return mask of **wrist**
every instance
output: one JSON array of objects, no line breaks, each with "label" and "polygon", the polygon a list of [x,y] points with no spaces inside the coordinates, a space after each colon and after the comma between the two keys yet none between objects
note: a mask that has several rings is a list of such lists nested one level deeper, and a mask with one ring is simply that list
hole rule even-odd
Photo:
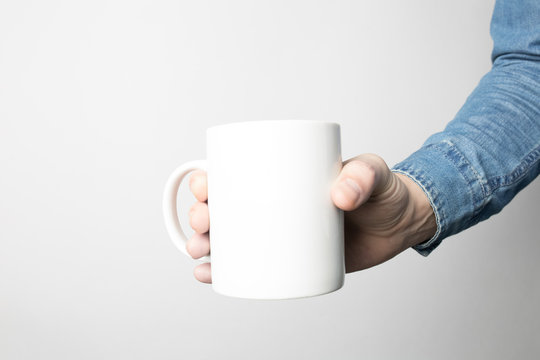
[{"label": "wrist", "polygon": [[434,236],[437,230],[437,225],[435,215],[433,209],[427,196],[419,185],[404,174],[394,173],[397,179],[403,183],[407,189],[409,196],[409,200],[404,219],[402,231],[405,243],[408,247],[412,247],[430,239]]}]

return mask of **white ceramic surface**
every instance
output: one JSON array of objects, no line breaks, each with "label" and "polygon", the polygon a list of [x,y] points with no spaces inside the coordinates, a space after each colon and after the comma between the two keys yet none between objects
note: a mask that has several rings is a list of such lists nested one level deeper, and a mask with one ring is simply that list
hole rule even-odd
[{"label": "white ceramic surface", "polygon": [[344,280],[343,214],[331,201],[330,188],[341,168],[340,126],[336,123],[302,120],[263,120],[220,125],[207,129],[207,160],[190,161],[176,169],[168,180],[164,195],[163,207],[167,229],[175,245],[186,254],[185,245],[187,240],[178,221],[176,206],[177,191],[182,179],[193,170],[199,168],[208,171],[208,197],[213,288],[218,293],[230,296],[259,299],[286,299],[319,295],[334,291],[342,287]]}]

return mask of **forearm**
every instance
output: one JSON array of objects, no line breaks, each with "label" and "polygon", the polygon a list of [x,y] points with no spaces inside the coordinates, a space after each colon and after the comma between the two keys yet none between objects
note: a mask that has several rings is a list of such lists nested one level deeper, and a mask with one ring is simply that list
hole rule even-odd
[{"label": "forearm", "polygon": [[420,149],[405,160],[393,167],[393,171],[410,177],[423,190],[433,209],[438,225],[436,235],[414,248],[426,256],[445,238],[461,231],[499,212],[517,193],[537,176],[540,170],[540,61],[513,59],[497,61],[493,68],[482,80],[453,121],[449,123],[445,130],[430,137]]},{"label": "forearm", "polygon": [[414,248],[424,255],[429,254],[444,238],[457,233],[499,212],[518,192],[535,178],[540,171],[540,20],[540,3],[536,0],[497,0],[491,24],[491,32],[494,42],[492,57],[493,66],[490,72],[485,75],[456,116],[442,132],[432,135],[419,150],[400,163],[395,165],[392,170],[410,178],[421,189],[433,210],[437,226],[436,234]]},{"label": "forearm", "polygon": [[401,232],[403,237],[403,241],[407,248],[415,246],[429,239],[433,238],[437,231],[437,223],[435,214],[430,203],[429,199],[423,189],[409,177],[400,173],[396,173],[397,178],[404,184],[407,189],[409,200],[409,205],[407,210],[404,215],[403,224]]}]

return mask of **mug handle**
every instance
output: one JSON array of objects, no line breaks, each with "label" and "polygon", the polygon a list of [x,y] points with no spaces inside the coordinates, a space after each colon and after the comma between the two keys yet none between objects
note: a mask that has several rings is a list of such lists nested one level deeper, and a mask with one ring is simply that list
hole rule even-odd
[{"label": "mug handle", "polygon": [[[181,183],[187,174],[197,169],[206,171],[207,167],[207,163],[206,160],[197,160],[193,161],[187,162],[175,169],[173,173],[169,177],[166,184],[163,197],[163,210],[166,228],[171,239],[175,246],[182,252],[191,258],[186,249],[186,244],[188,240],[179,222],[177,210],[177,194]],[[198,260],[210,262],[210,255],[201,258]]]}]

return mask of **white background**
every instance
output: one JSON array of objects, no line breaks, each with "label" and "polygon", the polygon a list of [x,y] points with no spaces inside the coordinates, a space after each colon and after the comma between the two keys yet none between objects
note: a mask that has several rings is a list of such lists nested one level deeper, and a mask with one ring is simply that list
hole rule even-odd
[{"label": "white background", "polygon": [[[306,1],[0,1],[0,359],[14,359],[420,359],[533,358],[540,353],[540,294],[538,220],[539,181],[526,188],[502,213],[461,234],[448,239],[427,259],[410,249],[384,265],[346,276],[345,288],[329,295],[301,300],[277,301],[240,300],[219,295],[191,277],[195,263],[176,250],[166,235],[161,212],[161,195],[167,175],[182,162],[205,157],[205,128],[233,121],[295,118],[341,122],[344,159],[366,151],[381,154],[391,166],[417,149],[430,134],[443,129],[490,66],[489,23],[494,1]],[[183,224],[193,199],[184,185],[181,192]]]}]

